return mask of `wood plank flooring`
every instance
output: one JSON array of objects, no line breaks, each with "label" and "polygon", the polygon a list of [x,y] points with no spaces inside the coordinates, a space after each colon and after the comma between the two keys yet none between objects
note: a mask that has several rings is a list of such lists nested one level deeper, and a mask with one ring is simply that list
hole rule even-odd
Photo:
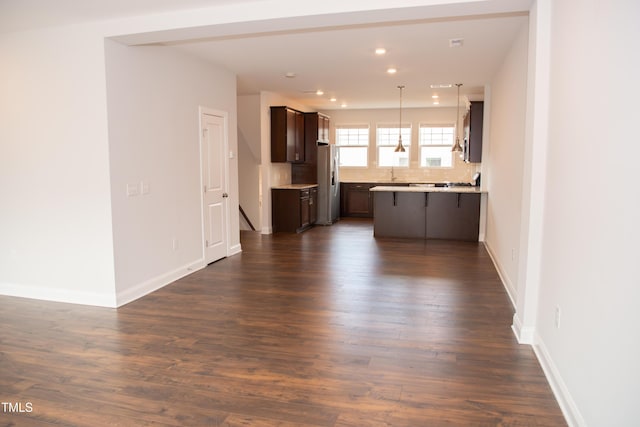
[{"label": "wood plank flooring", "polygon": [[31,412],[11,413],[0,407],[0,426],[323,426],[346,427],[387,426],[561,426],[566,424],[530,346],[518,345],[510,329],[513,309],[482,244],[458,242],[374,239],[370,220],[343,220],[330,227],[316,227],[304,233],[263,236],[248,231],[242,234],[243,253],[220,261],[118,310],[0,297],[0,401],[33,405]]}]

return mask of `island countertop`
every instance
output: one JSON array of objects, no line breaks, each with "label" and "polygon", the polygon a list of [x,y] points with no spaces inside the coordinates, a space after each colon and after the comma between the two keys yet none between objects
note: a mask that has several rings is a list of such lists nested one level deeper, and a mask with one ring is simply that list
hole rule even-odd
[{"label": "island countertop", "polygon": [[428,186],[416,185],[418,186],[377,186],[370,189],[371,192],[388,192],[421,193],[429,193],[433,192],[444,193],[475,193],[480,194],[487,193],[487,190],[482,190],[478,187],[468,186],[454,186],[450,187]]},{"label": "island countertop", "polygon": [[273,186],[272,189],[278,189],[297,190],[307,189],[311,188],[318,187],[318,184],[282,184],[284,185]]}]

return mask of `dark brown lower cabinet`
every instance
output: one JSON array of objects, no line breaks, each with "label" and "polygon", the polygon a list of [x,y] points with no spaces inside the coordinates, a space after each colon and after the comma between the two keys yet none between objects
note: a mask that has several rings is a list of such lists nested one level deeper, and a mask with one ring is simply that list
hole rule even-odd
[{"label": "dark brown lower cabinet", "polygon": [[317,218],[317,188],[313,187],[312,188],[296,189],[272,189],[272,220],[273,232],[301,232],[311,227]]},{"label": "dark brown lower cabinet", "polygon": [[342,217],[373,217],[373,204],[372,193],[368,190],[377,184],[367,183],[341,183],[341,202],[340,206],[341,210],[340,215]]},{"label": "dark brown lower cabinet", "polygon": [[315,224],[317,220],[317,210],[318,190],[317,186],[309,189],[309,221],[311,225]]},{"label": "dark brown lower cabinet", "polygon": [[364,217],[373,218],[374,214],[373,209],[373,195],[369,190],[376,186],[408,186],[408,183],[366,183],[341,183],[340,194],[341,199],[340,204],[340,217]]},{"label": "dark brown lower cabinet", "polygon": [[374,192],[374,235],[378,237],[391,237],[456,240],[469,241],[478,241],[481,195],[477,193],[401,192]]}]

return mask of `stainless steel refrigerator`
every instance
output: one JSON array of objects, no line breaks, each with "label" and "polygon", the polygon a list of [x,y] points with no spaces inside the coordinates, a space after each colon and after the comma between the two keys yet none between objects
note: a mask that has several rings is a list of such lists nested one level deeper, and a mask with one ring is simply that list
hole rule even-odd
[{"label": "stainless steel refrigerator", "polygon": [[339,150],[334,144],[318,144],[317,158],[318,164],[318,194],[317,219],[316,224],[327,225],[331,225],[339,219],[340,207],[339,163]]}]

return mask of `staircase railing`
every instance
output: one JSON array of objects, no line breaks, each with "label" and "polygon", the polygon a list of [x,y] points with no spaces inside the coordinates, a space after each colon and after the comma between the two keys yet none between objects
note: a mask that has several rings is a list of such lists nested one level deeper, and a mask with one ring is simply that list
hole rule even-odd
[{"label": "staircase railing", "polygon": [[249,226],[253,232],[257,230],[255,228],[241,206],[239,204],[239,210],[242,216]]}]

